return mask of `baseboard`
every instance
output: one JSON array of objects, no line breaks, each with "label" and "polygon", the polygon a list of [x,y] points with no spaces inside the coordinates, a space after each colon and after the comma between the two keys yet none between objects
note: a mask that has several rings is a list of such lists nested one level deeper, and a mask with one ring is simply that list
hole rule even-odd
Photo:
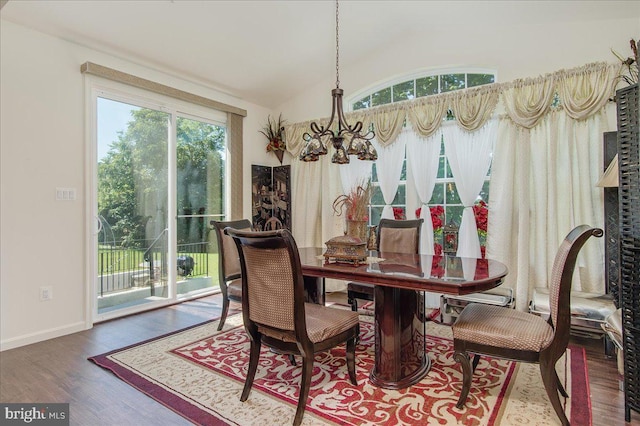
[{"label": "baseboard", "polygon": [[91,325],[85,322],[79,322],[72,324],[61,327],[54,328],[5,340],[0,340],[0,352],[7,350],[12,349],[47,340],[82,331],[89,329]]}]

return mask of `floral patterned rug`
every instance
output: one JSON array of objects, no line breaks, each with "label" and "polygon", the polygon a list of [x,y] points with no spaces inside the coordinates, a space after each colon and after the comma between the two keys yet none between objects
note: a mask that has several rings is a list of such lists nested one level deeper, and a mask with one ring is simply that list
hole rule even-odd
[{"label": "floral patterned rug", "polygon": [[[373,362],[373,325],[371,316],[361,316],[361,340],[356,352],[358,387],[350,384],[346,370],[344,345],[316,355],[310,392],[303,421],[305,425],[551,425],[560,424],[546,396],[537,365],[483,358],[475,371],[471,390],[464,409],[458,410],[455,406],[461,385],[460,367],[453,359],[452,341],[449,326],[428,323],[427,349],[432,361],[431,371],[420,383],[403,390],[386,390],[371,385],[367,377]],[[243,327],[241,313],[228,318],[222,331],[216,332],[217,321],[209,322],[106,354],[90,358],[96,364],[111,371],[120,378],[196,424],[211,425],[290,425],[293,419],[299,390],[301,361],[292,367],[286,357],[263,348],[257,374],[248,401],[239,402],[249,357],[249,341]],[[573,424],[591,425],[591,413],[585,355],[582,349],[571,347],[557,365],[558,374],[571,397],[563,401],[567,415]]]}]

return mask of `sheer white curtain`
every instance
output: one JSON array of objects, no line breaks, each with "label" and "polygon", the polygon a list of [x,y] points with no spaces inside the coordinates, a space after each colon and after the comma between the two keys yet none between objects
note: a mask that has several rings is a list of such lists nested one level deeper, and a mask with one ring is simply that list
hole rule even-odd
[{"label": "sheer white curtain", "polygon": [[[432,220],[428,203],[432,196],[437,177],[442,134],[440,130],[423,139],[415,133],[407,136],[406,147],[406,152],[408,167],[413,178],[415,189],[421,205],[420,218],[425,219],[421,231],[419,252],[423,254],[434,255],[434,233]],[[425,293],[425,308],[438,308],[440,303],[440,294],[430,293]]]},{"label": "sheer white curtain", "polygon": [[346,194],[357,187],[357,185],[361,184],[370,180],[372,171],[372,162],[359,160],[354,156],[350,156],[350,163],[342,165],[339,168],[340,176],[342,185],[343,193]]},{"label": "sheer white curtain", "polygon": [[415,187],[421,206],[420,218],[425,219],[421,229],[420,244],[420,253],[434,255],[434,244],[433,225],[429,207],[427,204],[431,199],[435,185],[438,171],[440,150],[442,133],[438,131],[426,138],[422,138],[414,133],[407,135],[406,146],[406,154],[409,168],[413,177]]},{"label": "sheer white curtain", "polygon": [[464,208],[459,232],[457,256],[462,257],[480,258],[481,254],[474,213],[472,208],[481,190],[491,163],[491,159],[496,137],[496,120],[490,120],[475,132],[468,132],[455,125],[446,125],[443,129],[446,155],[453,174],[457,190]]},{"label": "sheer white curtain", "polygon": [[405,129],[399,135],[396,141],[392,144],[384,147],[379,144],[375,137],[372,142],[378,153],[378,158],[376,161],[376,170],[379,184],[385,203],[381,217],[383,218],[394,219],[393,210],[391,204],[395,197],[401,176],[403,162],[404,160],[406,140],[413,131]]}]

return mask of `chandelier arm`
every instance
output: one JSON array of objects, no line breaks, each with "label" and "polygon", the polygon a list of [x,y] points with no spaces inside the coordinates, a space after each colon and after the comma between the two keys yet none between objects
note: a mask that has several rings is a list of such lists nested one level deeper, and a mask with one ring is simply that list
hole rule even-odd
[{"label": "chandelier arm", "polygon": [[323,126],[319,126],[316,122],[312,122],[310,125],[310,127],[312,131],[315,135],[324,135],[327,131],[325,127]]},{"label": "chandelier arm", "polygon": [[360,138],[361,139],[368,141],[372,140],[375,136],[375,135],[374,131],[368,131],[365,135],[361,135]]},{"label": "chandelier arm", "polygon": [[357,121],[353,126],[347,125],[348,128],[350,133],[352,133],[359,134],[362,129],[363,125],[361,121]]}]

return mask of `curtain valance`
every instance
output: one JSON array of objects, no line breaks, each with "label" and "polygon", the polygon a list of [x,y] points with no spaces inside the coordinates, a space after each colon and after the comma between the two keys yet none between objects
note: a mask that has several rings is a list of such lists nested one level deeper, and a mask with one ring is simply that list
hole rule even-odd
[{"label": "curtain valance", "polygon": [[439,128],[446,113],[448,108],[449,96],[429,96],[419,98],[410,104],[407,109],[409,120],[415,132],[425,138],[429,137],[435,133]]},{"label": "curtain valance", "polygon": [[[500,98],[504,106],[507,114],[517,125],[529,129],[533,127],[549,112],[555,93],[559,95],[562,105],[570,117],[581,120],[588,118],[599,111],[614,93],[616,77],[620,70],[619,65],[597,62],[573,69],[561,70],[540,77],[516,80],[508,83],[497,83],[409,100],[344,114],[349,122],[362,121],[366,129],[373,124],[378,142],[385,147],[396,140],[407,118],[418,135],[425,137],[432,135],[441,125],[446,112],[450,109],[455,116],[457,125],[468,131],[474,131],[483,126],[494,112]],[[287,148],[292,155],[298,156],[304,145],[303,134],[308,131],[310,122],[315,121],[326,125],[327,119],[297,123],[286,126]]]},{"label": "curtain valance", "polygon": [[518,80],[508,87],[505,88],[502,93],[502,99],[508,116],[518,125],[525,128],[530,129],[539,123],[542,118],[548,111],[553,101],[555,84],[555,76],[551,75],[546,78],[541,77],[527,81]]},{"label": "curtain valance", "polygon": [[469,131],[473,131],[478,129],[484,125],[493,113],[498,102],[499,88],[494,85],[489,85],[462,91],[457,91],[452,93],[451,109],[458,125],[463,129]]}]

